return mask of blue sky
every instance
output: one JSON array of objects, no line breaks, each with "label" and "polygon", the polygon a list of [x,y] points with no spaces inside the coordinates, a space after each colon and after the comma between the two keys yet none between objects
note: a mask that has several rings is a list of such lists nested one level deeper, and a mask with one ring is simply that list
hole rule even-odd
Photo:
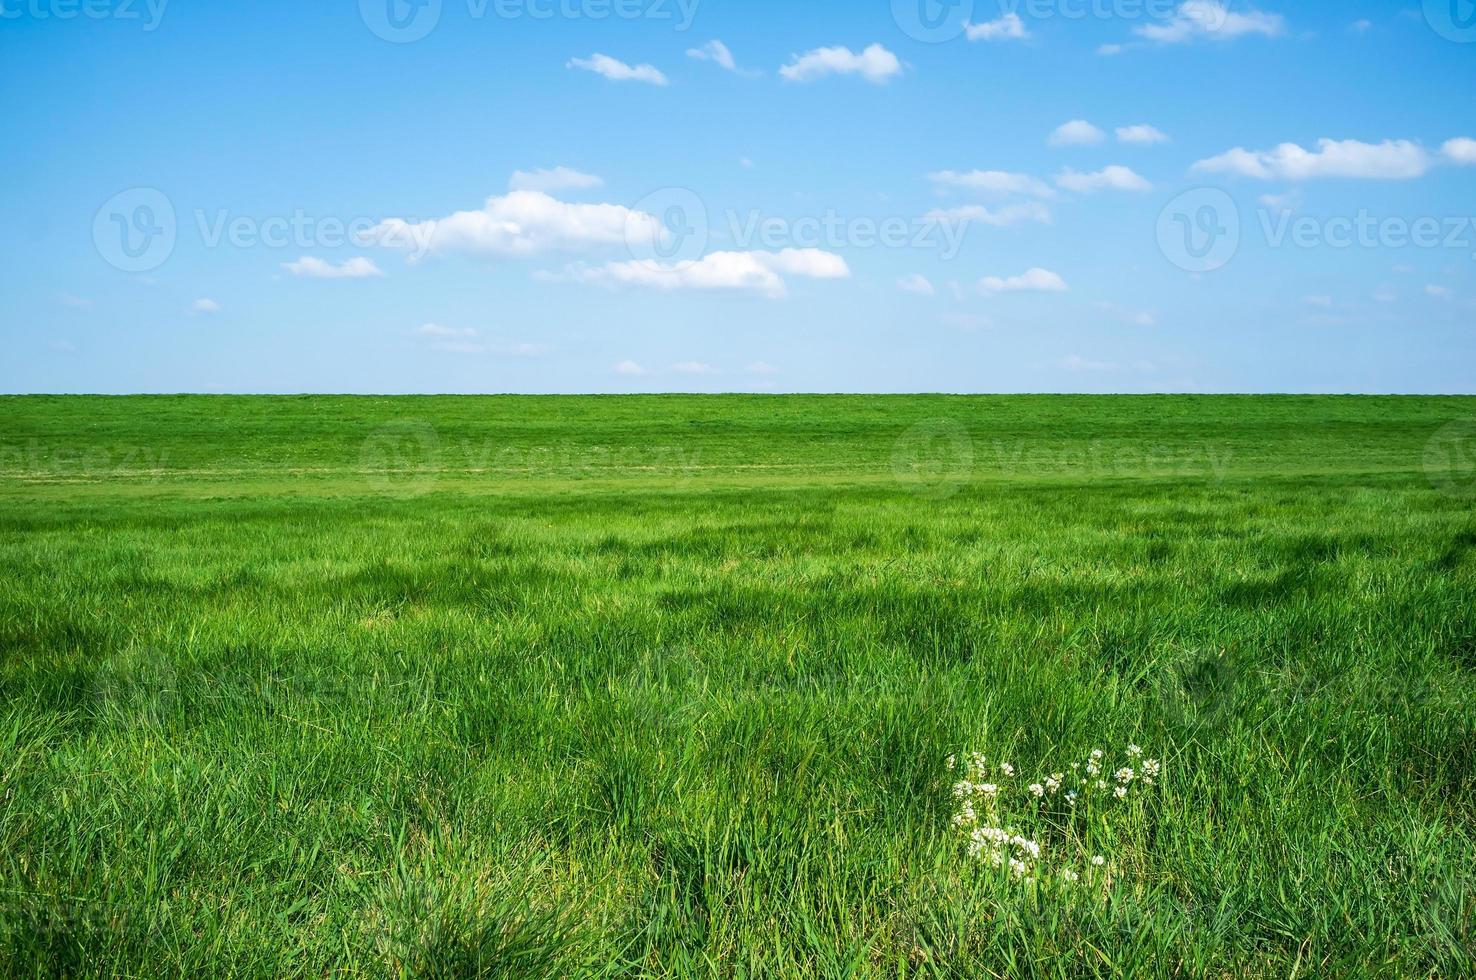
[{"label": "blue sky", "polygon": [[934,0],[472,0],[213,3],[169,0],[4,0],[0,22],[3,305],[0,390],[117,392],[1138,391],[1476,392],[1476,25],[1472,1],[1257,0],[1221,6],[1208,0],[978,0],[939,7]]}]

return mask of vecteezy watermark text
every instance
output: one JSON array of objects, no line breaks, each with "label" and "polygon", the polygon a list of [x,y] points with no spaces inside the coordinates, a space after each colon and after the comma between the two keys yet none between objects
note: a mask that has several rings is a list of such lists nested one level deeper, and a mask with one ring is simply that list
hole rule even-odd
[{"label": "vecteezy watermark text", "polygon": [[963,423],[950,417],[923,420],[903,432],[894,444],[889,464],[896,483],[915,495],[939,501],[952,496],[978,478],[999,480],[1042,479],[1172,479],[1223,482],[1229,475],[1233,454],[1220,446],[1195,444],[1143,444],[1096,441],[1005,440],[976,438]]},{"label": "vecteezy watermark text", "polygon": [[73,21],[77,20],[139,22],[144,32],[152,32],[160,26],[170,0],[0,0],[0,20]]},{"label": "vecteezy watermark text", "polygon": [[[678,33],[690,30],[702,0],[461,0],[467,19],[474,21],[489,19],[546,21],[561,20],[607,21],[612,20],[669,22]],[[377,37],[393,43],[411,43],[425,38],[439,26],[446,4],[441,0],[360,0],[360,15],[365,26]]]},{"label": "vecteezy watermark text", "polygon": [[1423,216],[1412,219],[1400,216],[1377,216],[1363,209],[1353,216],[1318,217],[1294,214],[1287,210],[1276,212],[1262,208],[1257,215],[1265,241],[1274,249],[1289,243],[1292,247],[1307,249],[1325,247],[1336,249],[1363,248],[1464,249],[1476,260],[1476,220],[1468,216]]},{"label": "vecteezy watermark text", "polygon": [[1256,211],[1254,223],[1245,221],[1241,209],[1226,191],[1208,186],[1188,191],[1171,200],[1158,215],[1157,235],[1160,251],[1173,264],[1191,273],[1209,273],[1230,264],[1245,240],[1258,234],[1264,246],[1274,249],[1406,249],[1463,251],[1476,260],[1476,215],[1380,215],[1363,208],[1353,214],[1324,216],[1301,214],[1287,207],[1261,207]]},{"label": "vecteezy watermark text", "polygon": [[138,446],[50,446],[33,439],[21,444],[0,444],[0,478],[72,481],[87,481],[119,477],[160,479],[169,459],[167,451]]},{"label": "vecteezy watermark text", "polygon": [[[125,190],[107,201],[95,214],[92,231],[95,249],[113,267],[129,273],[149,272],[167,263],[183,237],[207,249],[329,250],[350,247],[379,247],[397,250],[413,263],[430,253],[447,223],[441,220],[404,219],[388,222],[378,217],[313,214],[300,208],[281,214],[246,214],[223,208],[178,212],[170,198],[158,189],[143,187]],[[631,209],[624,242],[634,258],[664,261],[702,259],[711,244],[740,249],[908,249],[936,251],[944,261],[956,258],[964,245],[970,219],[939,211],[920,216],[844,215],[834,209],[796,217],[776,217],[756,209],[724,211],[716,228],[701,196],[685,188],[667,188],[646,196]]]},{"label": "vecteezy watermark text", "polygon": [[[648,194],[635,204],[631,215],[640,221],[627,229],[626,246],[633,257],[643,260],[695,260],[704,256],[710,247],[775,250],[790,248],[830,250],[871,248],[936,250],[944,261],[956,258],[964,245],[970,222],[965,218],[937,212],[921,216],[847,216],[832,208],[816,214],[787,217],[775,216],[758,209],[727,209],[714,219],[702,197],[690,189],[670,186]],[[655,218],[660,234],[650,235],[649,218]]]},{"label": "vecteezy watermark text", "polygon": [[[1018,32],[1009,36],[1025,36],[1030,23],[1051,20],[1082,21],[1088,20],[1171,21],[1180,11],[1184,0],[892,0],[893,20],[910,38],[927,43],[944,43],[966,35],[971,38],[1000,36],[1005,29]],[[1224,27],[1230,5],[1228,1],[1224,5],[1204,4],[1196,12],[1196,22],[1200,29],[1211,35]]]},{"label": "vecteezy watermark text", "polygon": [[937,249],[944,260],[954,259],[962,248],[969,224],[966,220],[933,215],[918,217],[893,216],[878,218],[868,216],[846,217],[831,209],[819,215],[794,218],[767,217],[756,211],[740,212],[730,210],[725,214],[729,238],[741,248],[836,248]]},{"label": "vecteezy watermark text", "polygon": [[394,496],[417,496],[432,491],[443,477],[520,480],[527,479],[571,480],[660,476],[668,486],[684,485],[698,474],[702,453],[680,445],[628,445],[615,447],[568,442],[545,445],[510,445],[491,440],[478,440],[444,436],[425,420],[405,419],[386,423],[370,434],[361,446],[359,468],[374,492]]},{"label": "vecteezy watermark text", "polygon": [[382,220],[376,217],[311,214],[299,208],[287,214],[243,214],[227,209],[195,209],[182,219],[169,196],[154,188],[141,187],[124,190],[104,203],[95,214],[92,231],[95,248],[103,259],[116,268],[129,273],[144,273],[163,266],[174,253],[182,232],[192,231],[200,244],[207,249],[228,248],[244,249],[305,250],[377,245],[402,249],[412,261],[427,254],[436,230],[435,222],[408,221],[391,234],[375,233]]}]

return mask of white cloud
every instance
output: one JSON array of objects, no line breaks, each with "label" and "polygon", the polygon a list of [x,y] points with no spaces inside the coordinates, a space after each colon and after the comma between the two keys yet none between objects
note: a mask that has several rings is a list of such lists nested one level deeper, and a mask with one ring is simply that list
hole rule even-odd
[{"label": "white cloud", "polygon": [[1356,33],[1363,33],[1369,30],[1372,26],[1372,22],[1367,19],[1361,19],[1350,24],[1349,29]]},{"label": "white cloud", "polygon": [[1055,178],[1058,186],[1070,191],[1081,193],[1093,193],[1100,190],[1119,190],[1143,192],[1153,189],[1151,183],[1127,167],[1116,165],[1112,165],[1094,173],[1080,173],[1067,169]]},{"label": "white cloud", "polygon": [[295,261],[283,263],[282,267],[296,276],[323,279],[355,279],[383,276],[382,272],[372,260],[362,257],[356,257],[335,265],[320,258],[305,256]]},{"label": "white cloud", "polygon": [[191,306],[190,311],[195,314],[204,315],[214,314],[221,311],[221,305],[216,301],[209,298],[202,298],[196,300]]},{"label": "white cloud", "polygon": [[1426,294],[1434,298],[1447,299],[1453,297],[1453,291],[1448,287],[1434,284],[1430,284],[1425,287]]},{"label": "white cloud", "polygon": [[1022,275],[1006,278],[986,277],[980,281],[980,288],[986,293],[992,294],[1003,292],[1065,292],[1069,287],[1057,273],[1038,267],[1029,270]]},{"label": "white cloud", "polygon": [[1332,308],[1335,302],[1331,296],[1323,295],[1309,295],[1302,298],[1302,302],[1306,305],[1321,308]]},{"label": "white cloud", "polygon": [[1476,139],[1466,138],[1449,139],[1442,147],[1442,154],[1450,161],[1460,165],[1476,165]]},{"label": "white cloud", "polygon": [[745,252],[727,251],[713,252],[699,260],[666,263],[653,260],[613,262],[595,268],[577,267],[568,271],[572,277],[581,281],[607,285],[632,285],[669,292],[679,290],[725,290],[755,292],[770,298],[780,298],[788,294],[785,275],[818,279],[848,279],[851,271],[844,259],[837,255],[816,249],[785,249],[778,252],[749,251]]},{"label": "white cloud", "polygon": [[844,259],[838,255],[813,248],[796,249],[788,248],[776,253],[752,253],[781,273],[817,279],[841,279],[850,277],[850,270]]},{"label": "white cloud", "polygon": [[1149,40],[1166,44],[1183,43],[1198,39],[1228,41],[1244,36],[1258,34],[1270,37],[1279,36],[1285,32],[1285,22],[1281,15],[1264,13],[1252,10],[1242,13],[1230,11],[1220,0],[1186,0],[1177,9],[1174,16],[1160,23],[1144,25],[1135,29],[1136,34]]},{"label": "white cloud", "polygon": [[1016,12],[1005,13],[999,20],[977,24],[966,22],[965,26],[968,41],[990,40],[1024,39],[1030,36],[1023,21]]},{"label": "white cloud", "polygon": [[1398,299],[1398,294],[1391,288],[1387,286],[1381,286],[1373,295],[1374,301],[1381,303],[1395,303]]},{"label": "white cloud", "polygon": [[547,353],[549,348],[545,345],[528,343],[502,344],[489,343],[480,339],[480,333],[476,329],[449,327],[434,323],[426,323],[416,329],[415,334],[427,341],[431,350],[447,353],[468,354],[492,354],[519,357],[533,357]]},{"label": "white cloud", "polygon": [[948,170],[928,174],[928,179],[940,188],[954,188],[993,194],[1019,194],[1047,198],[1052,198],[1056,194],[1045,182],[1027,174],[998,171],[987,171],[975,170],[963,173]]},{"label": "white cloud", "polygon": [[93,304],[90,300],[70,294],[64,293],[59,295],[58,299],[61,304],[66,307],[79,310],[87,310],[91,309]]},{"label": "white cloud", "polygon": [[551,169],[542,169],[531,171],[515,171],[509,181],[509,190],[518,191],[524,190],[546,192],[566,189],[589,189],[603,186],[604,182],[602,178],[562,166],[558,166]]},{"label": "white cloud", "polygon": [[1038,202],[1024,202],[1004,205],[993,209],[978,205],[970,205],[946,209],[936,209],[927,213],[925,220],[955,224],[965,222],[972,222],[997,227],[1004,227],[1028,221],[1049,224],[1051,220],[1051,212],[1046,206]]},{"label": "white cloud", "polygon": [[1119,365],[1115,363],[1099,361],[1088,359],[1072,353],[1061,360],[1060,366],[1068,371],[1081,372],[1107,372],[1119,370]]},{"label": "white cloud", "polygon": [[765,375],[772,375],[780,373],[780,369],[773,365],[763,361],[757,361],[747,365],[746,370],[751,373]]},{"label": "white cloud", "polygon": [[1144,327],[1151,327],[1156,325],[1156,315],[1149,311],[1137,311],[1121,307],[1109,301],[1103,301],[1096,304],[1100,309],[1133,325]]},{"label": "white cloud", "polygon": [[478,336],[478,331],[471,328],[453,328],[433,323],[426,323],[417,328],[416,333],[421,336],[440,339],[453,338],[469,339]]},{"label": "white cloud", "polygon": [[644,367],[632,360],[624,360],[615,365],[613,369],[616,373],[629,376],[638,376],[646,373]]},{"label": "white cloud", "polygon": [[413,223],[397,218],[387,219],[368,232],[366,239],[382,246],[411,250],[415,256],[446,252],[465,252],[509,256],[526,256],[552,251],[577,251],[600,246],[647,244],[660,241],[664,233],[657,217],[618,205],[563,202],[539,191],[514,191],[502,196],[490,197],[481,210],[457,212],[445,218]]},{"label": "white cloud", "polygon": [[688,49],[687,56],[699,60],[711,61],[730,71],[737,71],[736,62],[731,52],[724,43],[719,40],[712,40],[697,48]]},{"label": "white cloud", "polygon": [[688,57],[698,60],[713,62],[726,70],[742,75],[754,76],[761,73],[741,68],[737,65],[736,60],[729,48],[722,42],[718,40],[712,40],[701,46],[687,50]]},{"label": "white cloud", "polygon": [[928,296],[935,295],[935,288],[929,279],[920,274],[913,274],[902,278],[897,281],[898,288],[905,292]]},{"label": "white cloud", "polygon": [[1089,145],[1103,142],[1106,133],[1086,120],[1073,120],[1059,126],[1048,138],[1048,145],[1055,146]]},{"label": "white cloud", "polygon": [[1258,202],[1265,207],[1274,209],[1279,211],[1292,210],[1301,206],[1302,196],[1299,191],[1294,190],[1284,194],[1263,194],[1258,197]]},{"label": "white cloud", "polygon": [[800,82],[809,81],[830,75],[858,75],[875,84],[882,84],[901,73],[902,67],[897,56],[879,44],[872,44],[858,54],[845,47],[818,48],[801,55],[794,56],[790,64],[780,68],[780,75],[786,80]]},{"label": "white cloud", "polygon": [[1115,56],[1121,54],[1125,50],[1125,46],[1120,44],[1102,44],[1097,49],[1097,54],[1103,56]]},{"label": "white cloud", "polygon": [[1283,143],[1274,150],[1254,152],[1238,148],[1194,164],[1195,171],[1237,174],[1261,180],[1301,180],[1321,178],[1411,179],[1424,175],[1431,167],[1430,155],[1417,144],[1407,140],[1386,140],[1378,144],[1349,140],[1320,139],[1315,151],[1290,143]]},{"label": "white cloud", "polygon": [[1118,141],[1124,143],[1148,145],[1169,142],[1171,138],[1152,125],[1144,124],[1137,124],[1118,128],[1115,132]]},{"label": "white cloud", "polygon": [[596,53],[587,59],[575,58],[566,63],[566,68],[589,71],[600,75],[612,81],[636,81],[664,87],[669,83],[667,77],[652,65],[644,64],[633,66],[601,53]]},{"label": "white cloud", "polygon": [[693,361],[687,361],[675,364],[671,367],[673,371],[680,374],[701,375],[706,375],[716,373],[712,365],[703,362]]}]

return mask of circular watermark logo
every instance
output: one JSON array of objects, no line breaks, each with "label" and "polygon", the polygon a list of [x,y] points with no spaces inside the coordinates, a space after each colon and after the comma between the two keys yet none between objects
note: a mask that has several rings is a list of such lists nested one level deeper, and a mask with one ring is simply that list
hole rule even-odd
[{"label": "circular watermark logo", "polygon": [[442,12],[443,0],[360,0],[360,17],[373,34],[386,41],[400,44],[418,41],[426,37],[438,26]]},{"label": "circular watermark logo", "polygon": [[1459,43],[1476,43],[1476,0],[1424,0],[1423,6],[1424,16],[1431,29],[1444,38]]},{"label": "circular watermark logo", "polygon": [[1425,447],[1423,466],[1432,486],[1443,494],[1454,497],[1476,497],[1476,418],[1455,421],[1439,429]]},{"label": "circular watermark logo", "polygon": [[430,491],[439,479],[441,447],[438,433],[430,423],[422,420],[403,420],[389,423],[379,428],[365,440],[360,452],[360,464],[375,492],[403,496],[416,496]]},{"label": "circular watermark logo", "polygon": [[624,234],[627,251],[636,260],[669,263],[698,260],[705,254],[710,232],[708,211],[702,198],[689,188],[667,187],[647,195],[637,202],[627,217]]},{"label": "circular watermark logo", "polygon": [[175,211],[170,199],[159,190],[151,188],[132,188],[116,195],[103,204],[95,214],[93,225],[93,242],[100,256],[111,265],[124,272],[139,273],[153,270],[164,264],[172,254],[178,237]]},{"label": "circular watermark logo", "polygon": [[101,664],[94,677],[94,705],[99,717],[130,727],[161,727],[176,710],[179,702],[178,678],[172,659],[156,648],[120,652]]},{"label": "circular watermark logo", "polygon": [[924,43],[945,43],[963,35],[974,11],[974,0],[892,0],[892,12],[894,21],[907,36]]},{"label": "circular watermark logo", "polygon": [[932,419],[920,422],[910,428],[898,439],[893,448],[891,463],[894,478],[911,492],[929,499],[940,500],[953,496],[973,474],[975,457],[973,441],[967,429],[955,419]]},{"label": "circular watermark logo", "polygon": [[1199,188],[1176,196],[1160,213],[1157,224],[1157,238],[1160,251],[1175,266],[1192,273],[1205,273],[1221,269],[1235,257],[1241,241],[1241,222],[1239,209],[1229,194],[1217,188]]}]

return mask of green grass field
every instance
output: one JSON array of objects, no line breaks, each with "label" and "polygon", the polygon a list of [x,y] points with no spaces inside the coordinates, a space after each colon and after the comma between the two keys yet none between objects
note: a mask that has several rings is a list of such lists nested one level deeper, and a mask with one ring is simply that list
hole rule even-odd
[{"label": "green grass field", "polygon": [[[1476,399],[941,397],[359,398],[0,398],[0,693],[0,975],[194,976],[1461,977],[1476,971],[1476,487]],[[969,855],[944,759],[973,751],[1016,766],[1009,815],[1044,846],[1041,866],[1023,878]],[[1022,783],[1134,742],[1164,762],[1161,780],[1121,804],[1032,812]],[[1101,852],[1106,864],[1072,884],[1047,869]]]}]

